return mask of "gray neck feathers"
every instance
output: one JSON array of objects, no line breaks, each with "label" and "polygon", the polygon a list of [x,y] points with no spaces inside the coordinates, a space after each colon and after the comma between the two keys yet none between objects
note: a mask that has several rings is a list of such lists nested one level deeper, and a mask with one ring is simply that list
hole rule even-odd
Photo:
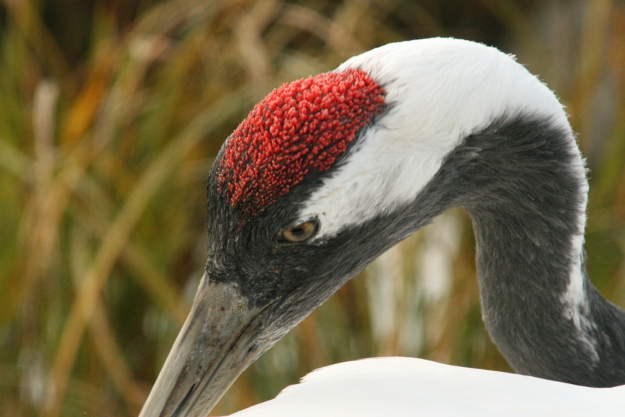
[{"label": "gray neck feathers", "polygon": [[480,132],[471,135],[449,155],[436,178],[455,186],[456,204],[466,207],[473,220],[477,245],[477,265],[484,320],[493,340],[514,369],[520,373],[589,386],[611,386],[625,384],[625,313],[602,298],[587,279],[583,261],[582,245],[587,186],[580,157],[570,132],[556,127],[550,121],[524,116],[500,119]]}]

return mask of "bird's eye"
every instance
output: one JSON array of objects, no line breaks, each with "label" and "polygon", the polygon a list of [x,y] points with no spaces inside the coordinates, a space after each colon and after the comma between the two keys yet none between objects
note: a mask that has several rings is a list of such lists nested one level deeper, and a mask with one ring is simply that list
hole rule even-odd
[{"label": "bird's eye", "polygon": [[315,220],[310,220],[284,229],[281,233],[281,237],[286,241],[294,243],[302,242],[308,240],[316,234],[318,230],[318,222]]}]

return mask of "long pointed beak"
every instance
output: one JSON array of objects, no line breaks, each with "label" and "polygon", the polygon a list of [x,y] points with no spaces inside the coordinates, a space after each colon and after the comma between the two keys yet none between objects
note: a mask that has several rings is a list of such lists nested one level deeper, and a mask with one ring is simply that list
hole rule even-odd
[{"label": "long pointed beak", "polygon": [[263,352],[272,344],[269,340],[259,343],[258,337],[265,321],[263,311],[267,308],[251,308],[245,298],[241,296],[234,285],[221,283],[210,283],[205,273],[199,286],[190,312],[138,417],[205,417],[216,403],[241,373]]}]

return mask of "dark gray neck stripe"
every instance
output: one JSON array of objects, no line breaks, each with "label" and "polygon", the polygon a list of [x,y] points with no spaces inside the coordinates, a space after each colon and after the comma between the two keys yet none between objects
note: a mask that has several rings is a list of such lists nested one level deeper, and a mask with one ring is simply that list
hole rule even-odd
[{"label": "dark gray neck stripe", "polygon": [[[451,190],[452,204],[465,207],[470,213],[474,223],[477,245],[477,264],[485,323],[493,339],[513,367],[519,372],[579,384],[603,386],[625,384],[625,313],[606,302],[594,290],[585,275],[582,254],[587,188],[582,162],[570,133],[556,127],[547,120],[524,115],[499,119],[485,129],[469,136],[447,158],[441,169],[428,188],[436,190]],[[606,315],[617,320],[607,323]],[[426,198],[427,190],[418,198]],[[613,348],[620,343],[621,349]]]}]

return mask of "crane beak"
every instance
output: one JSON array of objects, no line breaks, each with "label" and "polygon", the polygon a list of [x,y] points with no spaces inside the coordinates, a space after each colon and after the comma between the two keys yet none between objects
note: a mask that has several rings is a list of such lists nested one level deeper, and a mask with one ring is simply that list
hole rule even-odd
[{"label": "crane beak", "polygon": [[205,417],[239,375],[282,335],[277,333],[272,337],[260,337],[262,329],[267,327],[269,305],[262,308],[250,307],[248,302],[232,284],[210,282],[205,273],[199,286],[190,312],[138,417]]}]

